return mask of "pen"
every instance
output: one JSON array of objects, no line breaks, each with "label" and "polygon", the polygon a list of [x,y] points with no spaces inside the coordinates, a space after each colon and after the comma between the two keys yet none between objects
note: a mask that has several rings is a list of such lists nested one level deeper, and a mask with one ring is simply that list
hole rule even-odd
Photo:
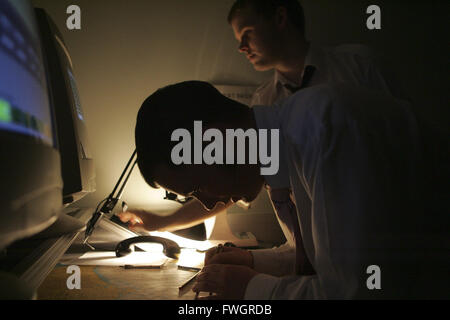
[{"label": "pen", "polygon": [[183,292],[186,287],[195,279],[196,279],[196,278],[201,271],[197,271],[195,274],[179,287],[179,296],[183,295],[184,294]]},{"label": "pen", "polygon": [[159,265],[124,265],[123,268],[126,269],[161,269],[161,266]]},{"label": "pen", "polygon": [[194,267],[184,266],[178,265],[178,269],[188,271],[196,271],[196,272],[201,270],[201,268]]}]

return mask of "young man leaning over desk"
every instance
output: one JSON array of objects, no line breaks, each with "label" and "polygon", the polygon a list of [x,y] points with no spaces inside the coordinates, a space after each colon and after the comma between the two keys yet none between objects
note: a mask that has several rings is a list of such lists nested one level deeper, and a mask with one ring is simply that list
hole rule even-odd
[{"label": "young man leaning over desk", "polygon": [[[146,99],[139,111],[136,128],[136,146],[139,168],[148,185],[162,188],[183,196],[193,196],[201,203],[206,211],[241,200],[252,202],[263,188],[267,190],[287,239],[287,244],[278,248],[248,251],[237,248],[225,248],[222,253],[207,252],[204,270],[198,275],[194,291],[213,293],[205,299],[361,299],[419,298],[431,292],[446,292],[441,279],[446,276],[444,250],[437,250],[444,242],[436,243],[428,236],[434,220],[426,217],[433,213],[425,208],[426,191],[422,140],[418,119],[408,103],[383,93],[345,84],[316,86],[302,90],[272,106],[256,106],[251,108],[223,96],[212,86],[205,82],[191,81],[169,86],[159,90]],[[189,133],[196,121],[201,121],[205,129],[226,135],[227,130],[239,129],[278,133],[278,148],[270,149],[279,156],[275,171],[268,173],[261,162],[241,164],[231,163],[193,164],[189,162],[174,163],[173,150],[178,144],[172,140],[172,133],[181,128]],[[378,282],[371,272],[382,272],[382,288]],[[258,147],[269,141],[258,138]],[[249,147],[245,159],[253,153]],[[221,153],[224,158],[231,149]]]}]

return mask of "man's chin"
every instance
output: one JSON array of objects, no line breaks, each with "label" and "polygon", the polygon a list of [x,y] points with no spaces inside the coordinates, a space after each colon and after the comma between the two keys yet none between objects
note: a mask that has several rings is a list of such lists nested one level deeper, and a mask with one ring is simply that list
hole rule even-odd
[{"label": "man's chin", "polygon": [[272,67],[263,63],[253,62],[253,66],[256,71],[267,71],[273,69]]}]

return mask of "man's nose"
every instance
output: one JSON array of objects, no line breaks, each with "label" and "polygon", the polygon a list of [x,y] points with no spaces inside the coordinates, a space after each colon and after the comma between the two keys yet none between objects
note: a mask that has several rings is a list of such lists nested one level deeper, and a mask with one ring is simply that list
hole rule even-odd
[{"label": "man's nose", "polygon": [[243,42],[241,42],[238,48],[238,51],[241,53],[248,53],[248,51],[249,49],[247,44]]}]

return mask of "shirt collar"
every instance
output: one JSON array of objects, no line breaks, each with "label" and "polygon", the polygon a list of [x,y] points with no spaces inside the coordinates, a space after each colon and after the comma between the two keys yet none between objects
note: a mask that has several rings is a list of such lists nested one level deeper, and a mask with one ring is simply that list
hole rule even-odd
[{"label": "shirt collar", "polygon": [[[314,66],[317,70],[321,70],[324,66],[321,48],[313,43],[310,43],[305,60],[304,68],[301,76],[303,79],[303,73],[307,65],[308,66]],[[299,85],[299,83],[295,83],[289,80],[276,70],[275,69],[274,82],[275,86],[288,84],[295,87]]]},{"label": "shirt collar", "polygon": [[[285,143],[282,131],[280,125],[280,118],[281,108],[270,106],[254,106],[252,109],[255,116],[256,123],[257,125],[257,129],[267,129],[269,134],[271,129],[279,129],[279,168],[278,172],[274,175],[269,175],[263,176],[266,182],[272,189],[285,188],[290,187],[289,173],[286,156],[286,152]],[[269,142],[268,151],[270,152],[270,144]]]}]

